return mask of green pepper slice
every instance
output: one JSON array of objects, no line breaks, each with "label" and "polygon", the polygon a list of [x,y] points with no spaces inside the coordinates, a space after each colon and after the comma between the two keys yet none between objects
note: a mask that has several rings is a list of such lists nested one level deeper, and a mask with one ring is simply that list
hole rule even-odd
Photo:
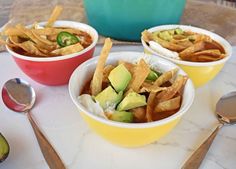
[{"label": "green pepper slice", "polygon": [[79,38],[76,38],[78,37],[68,32],[63,31],[61,32],[57,35],[57,44],[62,47],[63,47],[75,44],[79,42],[80,41]]}]

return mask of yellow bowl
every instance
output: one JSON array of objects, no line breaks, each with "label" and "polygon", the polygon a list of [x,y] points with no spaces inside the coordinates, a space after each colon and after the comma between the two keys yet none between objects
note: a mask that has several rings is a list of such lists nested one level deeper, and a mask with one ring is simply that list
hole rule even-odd
[{"label": "yellow bowl", "polygon": [[223,67],[226,61],[231,57],[232,53],[232,47],[225,39],[218,35],[212,32],[199,28],[191,26],[179,25],[162,25],[164,26],[159,26],[148,29],[148,31],[152,32],[171,29],[180,28],[184,30],[204,34],[209,36],[214,40],[221,44],[224,48],[226,52],[226,57],[220,60],[211,62],[192,62],[180,60],[168,57],[164,55],[159,54],[159,53],[148,46],[146,42],[141,38],[142,44],[144,47],[144,51],[148,53],[156,55],[171,61],[179,66],[186,72],[193,82],[195,87],[199,87],[205,84],[214,78],[220,71]]},{"label": "yellow bowl", "polygon": [[[69,84],[69,90],[71,98],[74,103],[77,107],[83,118],[94,131],[107,140],[114,144],[127,147],[136,147],[145,145],[153,142],[159,139],[169,133],[179,121],[184,113],[189,109],[193,101],[194,97],[194,87],[190,79],[187,82],[184,90],[182,104],[180,110],[173,115],[169,117],[162,120],[157,121],[148,123],[124,123],[112,121],[103,118],[95,115],[87,110],[84,106],[79,103],[77,99],[81,92],[84,86],[91,78],[96,66],[98,57],[95,57],[85,62],[76,69],[73,73],[70,79]],[[107,64],[117,64],[117,60],[123,60],[133,63],[137,61],[141,58],[145,58],[146,61],[152,66],[157,67],[164,72],[172,69],[178,66],[168,61],[158,57],[151,55],[147,55],[143,53],[133,52],[119,52],[115,53],[110,53],[109,58],[108,56]],[[187,75],[181,68],[178,72],[179,74]]]}]

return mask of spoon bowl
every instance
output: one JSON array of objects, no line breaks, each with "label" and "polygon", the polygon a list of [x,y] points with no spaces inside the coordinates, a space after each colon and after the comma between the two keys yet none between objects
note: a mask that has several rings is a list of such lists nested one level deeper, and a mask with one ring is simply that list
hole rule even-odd
[{"label": "spoon bowl", "polygon": [[235,91],[227,94],[220,98],[216,105],[216,111],[217,117],[220,122],[224,124],[235,124],[236,122],[236,111],[235,107],[236,101],[236,91]]},{"label": "spoon bowl", "polygon": [[2,89],[2,99],[5,105],[10,109],[16,112],[26,114],[30,122],[35,134],[42,152],[45,159],[48,164],[50,169],[65,169],[65,167],[62,161],[52,146],[44,135],[41,131],[37,124],[34,120],[31,113],[30,112],[31,109],[34,105],[36,98],[36,94],[34,90],[30,85],[30,84],[23,80],[19,78],[14,78],[16,79],[11,79],[7,81],[4,85]]},{"label": "spoon bowl", "polygon": [[36,95],[34,90],[30,85],[30,84],[23,80],[18,78],[14,78],[16,79],[11,79],[6,82],[3,87],[2,92],[2,96],[4,104],[10,109],[16,112],[26,112],[30,110],[33,106],[36,100]]},{"label": "spoon bowl", "polygon": [[218,125],[214,131],[200,146],[183,165],[182,169],[189,169],[189,168],[193,169],[197,169],[200,167],[201,163],[202,162],[217,134],[220,128],[226,124],[230,125],[235,124],[236,124],[236,111],[235,107],[236,103],[236,91],[234,91],[229,93],[228,93],[221,97],[217,103],[216,106],[216,115],[220,123]]}]

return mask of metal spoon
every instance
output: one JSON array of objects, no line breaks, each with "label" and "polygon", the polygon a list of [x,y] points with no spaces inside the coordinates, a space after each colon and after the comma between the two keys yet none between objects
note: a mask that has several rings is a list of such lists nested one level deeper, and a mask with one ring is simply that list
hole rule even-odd
[{"label": "metal spoon", "polygon": [[214,131],[201,145],[191,156],[185,163],[182,168],[183,169],[197,169],[200,167],[201,163],[209,149],[212,143],[220,128],[226,124],[236,124],[236,111],[235,107],[236,103],[236,91],[235,91],[227,94],[220,98],[216,105],[216,114],[218,119],[220,123],[216,128]]},{"label": "metal spoon", "polygon": [[52,146],[41,131],[35,122],[32,117],[32,114],[28,111],[30,111],[34,104],[36,99],[36,95],[34,89],[25,81],[21,79],[17,78],[9,80],[5,83],[2,89],[2,97],[3,101],[8,108],[16,112],[22,113],[26,114],[31,124],[38,141],[40,147],[46,161],[51,169],[65,169],[65,167],[62,161]]}]

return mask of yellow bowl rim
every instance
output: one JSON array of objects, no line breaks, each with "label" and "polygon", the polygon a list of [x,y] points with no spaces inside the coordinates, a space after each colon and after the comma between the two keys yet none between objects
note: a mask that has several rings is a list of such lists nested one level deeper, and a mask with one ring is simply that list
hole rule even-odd
[{"label": "yellow bowl rim", "polygon": [[[188,79],[187,83],[189,83],[189,88],[190,98],[188,99],[188,103],[186,103],[185,107],[181,107],[181,109],[176,113],[164,119],[156,121],[144,123],[128,123],[118,122],[110,120],[104,119],[87,111],[80,103],[79,104],[76,97],[73,93],[71,89],[73,84],[72,83],[78,70],[81,69],[87,65],[92,64],[96,64],[99,56],[96,56],[86,61],[75,69],[70,78],[68,87],[70,96],[73,102],[77,107],[77,108],[91,118],[99,122],[103,123],[107,125],[113,126],[121,128],[150,128],[166,124],[180,117],[189,109],[192,104],[194,100],[195,94],[195,89],[191,79]],[[156,56],[147,54],[140,52],[121,51],[119,52],[112,52],[108,55],[117,55],[126,56],[126,53],[131,53],[137,56],[142,55],[147,55],[156,58]],[[171,66],[178,67],[180,72],[185,75],[188,75],[178,66],[171,62],[160,57],[157,58],[166,64],[170,64]]]},{"label": "yellow bowl rim", "polygon": [[161,25],[163,26],[158,26],[147,29],[151,32],[164,30],[169,29],[171,29],[180,28],[184,30],[189,30],[193,32],[205,34],[209,36],[216,41],[222,45],[226,51],[226,57],[222,59],[217,61],[207,62],[193,62],[180,60],[168,57],[165,56],[158,53],[149,47],[146,43],[141,36],[141,40],[142,44],[146,50],[155,55],[162,57],[175,63],[178,64],[189,66],[197,66],[195,67],[204,66],[212,66],[224,63],[231,57],[232,53],[232,47],[229,42],[219,35],[207,30],[200,28],[188,25]]}]

